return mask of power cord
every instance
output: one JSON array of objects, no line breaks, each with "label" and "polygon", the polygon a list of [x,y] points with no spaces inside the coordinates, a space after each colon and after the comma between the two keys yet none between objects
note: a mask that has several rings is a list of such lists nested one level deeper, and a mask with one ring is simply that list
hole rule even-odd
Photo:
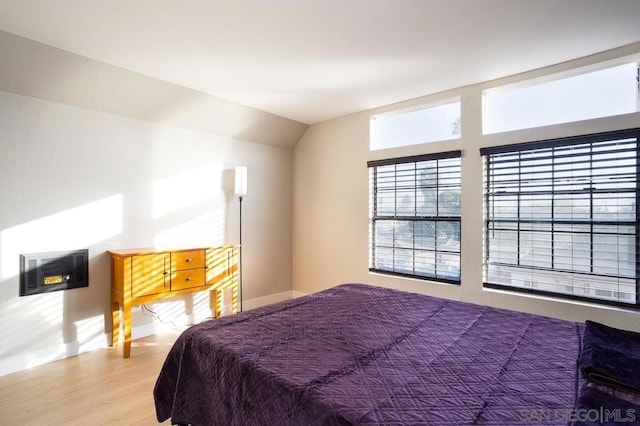
[{"label": "power cord", "polygon": [[175,329],[179,330],[183,328],[183,327],[177,325],[172,321],[166,321],[161,318],[159,314],[152,310],[147,306],[147,305],[143,304],[141,306],[143,314],[144,314],[153,318],[163,324],[169,325]]}]

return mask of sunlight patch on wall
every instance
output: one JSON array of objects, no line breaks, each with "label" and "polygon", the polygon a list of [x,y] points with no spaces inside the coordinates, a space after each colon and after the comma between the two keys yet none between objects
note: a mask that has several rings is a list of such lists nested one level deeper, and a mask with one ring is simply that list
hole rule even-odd
[{"label": "sunlight patch on wall", "polygon": [[[44,323],[48,325],[60,325],[63,321],[64,292],[53,292],[40,295],[36,295],[31,299],[29,301],[31,306],[35,305],[34,310],[36,312],[41,316]],[[20,309],[30,309],[21,302]]]},{"label": "sunlight patch on wall", "polygon": [[[63,310],[64,292],[52,292],[50,293],[30,296],[20,299],[20,304],[16,298],[2,303],[2,316],[7,322],[0,323],[0,337],[3,343],[3,349],[7,350],[13,342],[19,341],[19,337],[25,330],[29,330],[30,335],[39,343],[51,338],[49,335],[50,328],[41,327],[42,324],[51,325],[60,325],[63,321]],[[27,317],[23,324],[11,324],[7,319],[19,317],[20,312],[27,313]],[[7,335],[3,333],[15,333],[15,336]],[[58,336],[54,337],[57,342]]]},{"label": "sunlight patch on wall", "polygon": [[81,320],[75,322],[75,326],[77,330],[77,340],[79,343],[79,353],[81,353],[101,348],[105,346],[104,321],[104,315],[99,315]]},{"label": "sunlight patch on wall", "polygon": [[19,255],[23,253],[31,253],[84,248],[122,233],[123,225],[123,194],[119,194],[47,216],[6,229],[0,232],[0,278],[5,279],[17,276],[19,272]]},{"label": "sunlight patch on wall", "polygon": [[166,215],[222,195],[223,196],[221,183],[223,166],[221,162],[216,162],[203,167],[174,175],[158,180],[153,184],[152,195],[152,218],[157,219]]},{"label": "sunlight patch on wall", "polygon": [[213,313],[210,308],[209,295],[209,291],[204,291],[176,297],[146,305],[149,310],[143,308],[143,315],[154,318],[155,323],[162,327],[167,327],[170,329],[180,329],[185,326],[192,324],[196,324],[212,317]]},{"label": "sunlight patch on wall", "polygon": [[217,207],[211,212],[179,224],[171,228],[156,234],[154,242],[154,246],[160,248],[191,247],[205,247],[221,245],[225,243],[225,211],[224,207]]},{"label": "sunlight patch on wall", "polygon": [[143,309],[144,315],[153,317],[156,323],[164,327],[174,328],[178,329],[187,325],[191,322],[193,311],[192,295],[183,295],[156,302],[146,306],[150,310]]},{"label": "sunlight patch on wall", "polygon": [[199,323],[213,316],[210,306],[210,292],[206,291],[205,292],[193,293],[193,313],[194,323]]},{"label": "sunlight patch on wall", "polygon": [[[64,292],[56,292],[40,295],[29,296],[25,298],[17,299],[17,285],[15,291],[16,297],[0,303],[0,341],[4,343],[0,349],[0,376],[21,369],[58,359],[67,350],[61,348],[62,332],[52,332],[52,329],[58,329],[62,326],[63,318]],[[20,323],[11,322],[11,318],[22,318]],[[25,357],[24,349],[26,345],[30,349]],[[52,352],[51,348],[58,348]]]}]

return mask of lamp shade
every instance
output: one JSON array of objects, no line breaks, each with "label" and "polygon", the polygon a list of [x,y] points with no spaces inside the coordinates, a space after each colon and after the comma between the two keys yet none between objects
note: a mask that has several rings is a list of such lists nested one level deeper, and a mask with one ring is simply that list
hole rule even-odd
[{"label": "lamp shade", "polygon": [[246,195],[247,191],[247,167],[241,166],[236,166],[235,169],[235,195],[240,196]]}]

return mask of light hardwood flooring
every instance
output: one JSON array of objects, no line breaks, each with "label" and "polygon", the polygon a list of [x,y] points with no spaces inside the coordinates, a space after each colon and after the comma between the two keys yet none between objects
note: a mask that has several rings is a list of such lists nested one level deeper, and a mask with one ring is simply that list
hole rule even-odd
[{"label": "light hardwood flooring", "polygon": [[165,331],[156,335],[133,341],[131,355],[128,359],[122,358],[122,348],[105,348],[8,375],[0,377],[0,425],[13,425],[157,425],[152,392],[156,379],[167,354],[180,331]]}]

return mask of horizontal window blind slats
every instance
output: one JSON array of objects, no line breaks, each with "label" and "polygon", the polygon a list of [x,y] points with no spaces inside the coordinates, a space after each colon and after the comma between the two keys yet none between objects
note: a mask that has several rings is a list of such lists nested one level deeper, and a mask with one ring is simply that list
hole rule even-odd
[{"label": "horizontal window blind slats", "polygon": [[[428,160],[444,160],[452,158],[457,158],[461,157],[461,151],[459,150],[445,152],[412,156],[368,161],[367,164],[368,167],[379,167],[393,165],[401,165],[407,163],[417,163]],[[448,163],[444,163],[445,166]]]},{"label": "horizontal window blind slats", "polygon": [[549,149],[545,151],[543,156],[539,153],[535,156],[527,155],[527,152],[518,151],[517,156],[513,153],[492,155],[492,163],[497,165],[509,163],[516,158],[523,163],[528,163],[532,165],[546,163],[552,160],[558,164],[571,164],[580,163],[582,159],[592,156],[601,161],[615,154],[617,158],[630,158],[634,157],[635,151],[633,144],[623,141],[616,141],[615,145],[621,147],[618,149],[598,150],[579,152],[563,149],[562,147]]},{"label": "horizontal window blind slats", "polygon": [[[431,156],[410,157],[368,163],[370,172],[370,270],[408,276],[441,280],[449,282],[460,282],[460,150]],[[407,158],[420,160],[408,163]]]},{"label": "horizontal window blind slats", "polygon": [[607,132],[562,138],[552,139],[534,142],[529,142],[480,148],[480,154],[484,155],[510,153],[522,151],[529,151],[542,149],[559,146],[585,146],[593,142],[605,144],[611,141],[624,141],[628,138],[637,138],[640,134],[640,128],[631,129],[611,132]]},{"label": "horizontal window blind slats", "polygon": [[375,220],[382,221],[394,221],[398,220],[409,221],[431,221],[438,222],[436,221],[453,222],[460,222],[460,216],[418,216],[420,215],[412,216],[405,216],[399,215],[393,214],[395,215],[377,215]]},{"label": "horizontal window blind slats", "polygon": [[638,305],[638,255],[637,251],[638,225],[638,138],[640,130],[604,134],[481,150],[485,158],[485,284],[565,295],[580,293],[581,297]]},{"label": "horizontal window blind slats", "polygon": [[523,197],[541,195],[554,195],[558,196],[565,195],[600,194],[625,194],[629,192],[629,188],[623,188],[598,189],[594,188],[592,189],[586,188],[572,190],[568,189],[555,191],[547,189],[533,190],[518,190],[514,188],[506,188],[489,192],[490,195],[497,198],[500,197],[505,197],[513,194],[517,194]]}]

